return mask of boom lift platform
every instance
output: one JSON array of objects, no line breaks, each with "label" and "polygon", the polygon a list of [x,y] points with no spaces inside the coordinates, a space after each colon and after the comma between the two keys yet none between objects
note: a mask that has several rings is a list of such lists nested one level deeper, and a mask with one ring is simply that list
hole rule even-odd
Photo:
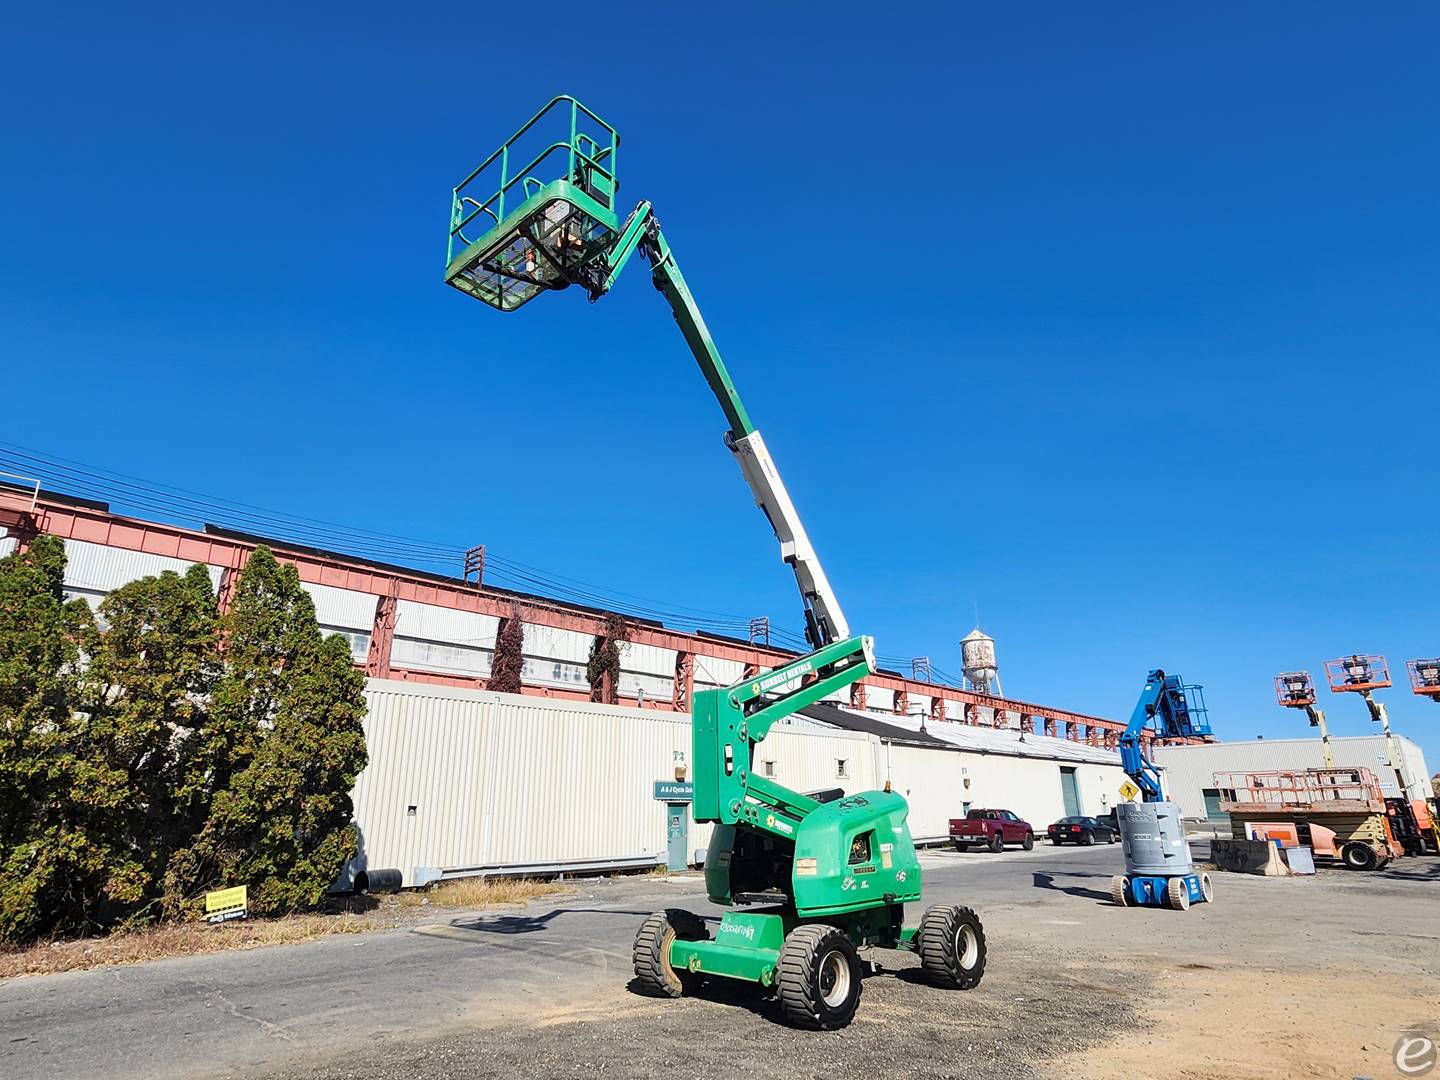
[{"label": "boom lift platform", "polygon": [[[1429,797],[1412,799],[1413,789],[1424,784],[1424,778],[1415,778],[1420,782],[1413,785],[1390,727],[1386,705],[1375,699],[1373,691],[1391,688],[1392,682],[1385,657],[1374,654],[1354,654],[1324,662],[1331,691],[1337,693],[1358,693],[1364,701],[1372,721],[1381,724],[1390,769],[1397,788],[1397,795],[1386,798],[1386,813],[1390,832],[1408,856],[1440,851],[1440,833],[1431,814]],[[1412,688],[1416,687],[1415,675],[1419,670],[1419,663],[1411,670]]]},{"label": "boom lift platform", "polygon": [[1164,797],[1161,772],[1146,755],[1144,733],[1148,730],[1165,739],[1211,735],[1202,688],[1158,669],[1150,672],[1126,729],[1119,740],[1122,767],[1138,789],[1142,802],[1124,801],[1116,807],[1127,873],[1112,878],[1111,897],[1117,905],[1164,906],[1186,911],[1195,902],[1213,902],[1213,886],[1208,873],[1196,873],[1178,806]]},{"label": "boom lift platform", "polygon": [[657,912],[644,921],[633,944],[637,980],[653,994],[677,998],[710,976],[753,983],[776,995],[788,1019],[800,1026],[827,1029],[848,1025],[859,1002],[862,972],[859,946],[916,951],[932,984],[966,990],[981,982],[987,957],[983,926],[971,909],[949,905],[927,908],[918,927],[904,927],[904,904],[921,898],[921,871],[907,823],[908,805],[902,795],[887,791],[799,793],[752,772],[754,750],[776,722],[874,672],[873,639],[850,634],[848,623],[762,437],[749,418],[649,201],[639,201],[623,219],[617,210],[619,133],[571,96],[554,98],[453,191],[445,282],[501,311],[514,311],[544,292],[580,286],[594,302],[610,290],[633,255],[640,252],[729,424],[724,440],[778,539],[801,593],[807,638],[815,652],[727,688],[696,692],[693,701],[694,820],[715,823],[704,869],[709,899],[728,908],[712,937],[703,918],[680,910]]}]

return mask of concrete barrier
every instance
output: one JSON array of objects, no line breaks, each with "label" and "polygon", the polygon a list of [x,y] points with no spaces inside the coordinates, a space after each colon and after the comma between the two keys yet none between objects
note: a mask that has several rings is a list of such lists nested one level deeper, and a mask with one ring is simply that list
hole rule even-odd
[{"label": "concrete barrier", "polygon": [[1239,840],[1217,838],[1211,844],[1211,858],[1218,869],[1233,872],[1256,874],[1268,876],[1288,876],[1293,873],[1280,857],[1280,852],[1273,843],[1266,841]]}]

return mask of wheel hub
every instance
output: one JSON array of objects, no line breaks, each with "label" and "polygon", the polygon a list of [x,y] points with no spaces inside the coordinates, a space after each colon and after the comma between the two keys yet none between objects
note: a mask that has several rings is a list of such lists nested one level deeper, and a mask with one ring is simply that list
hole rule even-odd
[{"label": "wheel hub", "polygon": [[978,958],[978,942],[972,928],[968,926],[962,926],[956,930],[955,943],[955,949],[960,968],[967,970],[973,968]]},{"label": "wheel hub", "polygon": [[827,1006],[834,1008],[838,1007],[847,999],[850,989],[851,972],[845,956],[836,949],[825,955],[821,962],[819,974],[819,987],[822,998]]}]

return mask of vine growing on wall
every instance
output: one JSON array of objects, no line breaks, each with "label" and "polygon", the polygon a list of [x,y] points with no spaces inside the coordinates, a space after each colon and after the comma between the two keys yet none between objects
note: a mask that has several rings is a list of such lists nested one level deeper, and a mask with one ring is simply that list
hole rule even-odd
[{"label": "vine growing on wall", "polygon": [[491,668],[491,672],[487,685],[490,690],[506,693],[520,693],[522,689],[524,630],[523,616],[513,605],[507,616],[500,621]]},{"label": "vine growing on wall", "polygon": [[618,698],[622,651],[629,639],[629,626],[623,616],[612,613],[606,616],[605,630],[593,640],[586,671],[592,701],[614,703]]}]

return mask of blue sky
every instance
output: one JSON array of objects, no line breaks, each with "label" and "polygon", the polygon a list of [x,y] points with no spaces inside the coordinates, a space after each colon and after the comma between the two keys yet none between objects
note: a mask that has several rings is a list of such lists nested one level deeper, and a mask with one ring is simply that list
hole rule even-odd
[{"label": "blue sky", "polygon": [[[1436,138],[1438,16],[1433,6],[1223,5],[1204,13],[1112,4],[1026,8],[729,5],[711,17],[672,7],[549,8],[507,27],[514,10],[349,5],[199,14],[184,5],[11,15],[0,82],[9,106],[0,158],[8,214],[0,242],[1,440],[236,502],[495,554],[622,593],[799,627],[792,582],[719,439],[724,425],[661,300],[637,268],[594,308],[571,291],[502,317],[440,284],[449,188],[554,92],[573,92],[621,129],[623,200],[651,198],[747,403],[775,453],[853,623],[891,657],[927,654],[951,672],[978,605],[1010,695],[1122,718],[1154,665],[1206,684],[1216,727],[1225,738],[1309,734],[1302,718],[1273,705],[1271,675],[1358,649],[1403,659],[1440,653],[1434,363],[1440,338],[1440,151]],[[1440,764],[1440,709],[1397,688],[1388,694],[1393,720]],[[1362,703],[1328,702],[1336,735],[1368,732]]]}]

